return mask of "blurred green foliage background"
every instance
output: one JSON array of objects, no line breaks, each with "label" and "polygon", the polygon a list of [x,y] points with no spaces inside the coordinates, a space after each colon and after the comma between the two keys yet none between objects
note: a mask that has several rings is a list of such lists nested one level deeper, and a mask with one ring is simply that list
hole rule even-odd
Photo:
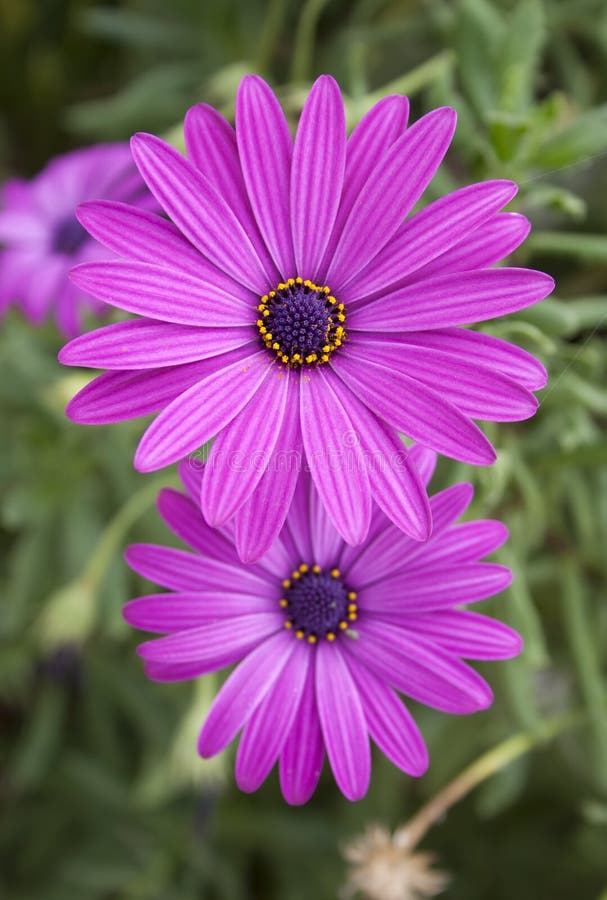
[{"label": "blurred green foliage background", "polygon": [[0,325],[0,401],[4,435],[0,456],[0,641],[0,898],[25,900],[331,900],[346,876],[340,846],[372,821],[398,826],[471,760],[518,730],[533,735],[543,720],[567,710],[580,710],[582,724],[517,760],[464,799],[425,839],[453,878],[444,896],[450,900],[605,900],[607,896],[607,551],[607,352],[607,6],[603,0],[179,0],[116,0],[102,4],[78,0],[0,0],[0,177],[35,173],[53,153],[98,140],[125,139],[136,130],[163,132],[179,143],[179,123],[187,106],[203,98],[230,114],[240,74],[256,70],[274,83],[294,121],[312,77],[323,71],[337,76],[347,96],[351,124],[387,91],[407,92],[416,115],[444,102],[457,107],[460,125],[446,163],[425,200],[484,176],[514,178],[522,188],[512,207],[533,221],[534,233],[514,262],[548,270],[558,279],[555,299],[486,328],[525,346],[547,363],[551,378],[533,421],[489,428],[500,458],[490,471],[441,461],[435,486],[466,478],[476,484],[475,516],[501,516],[511,529],[511,542],[499,557],[516,569],[515,585],[486,607],[522,631],[527,647],[521,659],[483,668],[497,690],[495,707],[473,719],[415,710],[431,750],[432,768],[420,782],[408,779],[378,756],[368,797],[354,806],[341,798],[327,773],[310,805],[293,811],[282,802],[274,776],[255,796],[240,795],[233,784],[230,756],[208,763],[195,757],[195,734],[216,687],[211,677],[193,685],[148,685],[132,649],[137,641],[120,619],[121,604],[143,590],[120,560],[128,540],[170,540],[154,513],[154,494],[174,473],[140,477],[130,465],[141,423],[87,429],[68,423],[63,405],[88,375],[62,371],[54,356],[62,341],[52,327],[34,331],[15,313]]}]

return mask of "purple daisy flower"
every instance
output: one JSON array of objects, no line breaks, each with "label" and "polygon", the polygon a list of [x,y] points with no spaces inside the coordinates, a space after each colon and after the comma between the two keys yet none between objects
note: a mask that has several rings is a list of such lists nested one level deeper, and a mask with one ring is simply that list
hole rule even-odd
[{"label": "purple daisy flower", "polygon": [[[134,545],[127,550],[127,561],[136,572],[174,592],[143,596],[125,605],[124,618],[136,628],[167,635],[138,646],[149,678],[160,681],[188,680],[238,662],[215,699],[200,734],[198,748],[203,758],[217,754],[242,731],[236,762],[236,779],[241,790],[256,791],[278,760],[282,791],[289,804],[306,803],[317,785],[326,752],[338,786],[349,800],[361,798],[367,790],[371,766],[369,736],[392,762],[410,775],[421,776],[428,766],[427,750],[416,724],[395,691],[433,708],[456,714],[474,713],[492,704],[491,688],[461,658],[486,660],[512,657],[522,649],[519,636],[506,625],[461,607],[503,591],[511,582],[510,570],[498,564],[478,561],[504,543],[508,531],[499,521],[485,520],[454,524],[470,503],[473,487],[462,482],[431,497],[434,531],[428,542],[413,542],[375,507],[368,539],[361,548],[345,544],[333,525],[306,471],[301,473],[286,524],[270,551],[255,565],[241,564],[233,543],[233,529],[213,529],[206,524],[197,506],[201,472],[182,462],[181,474],[191,499],[169,488],[159,495],[159,509],[165,523],[196,552],[151,545]],[[410,453],[425,484],[432,473],[435,454],[416,446]]]},{"label": "purple daisy flower", "polygon": [[444,157],[455,127],[455,111],[439,108],[407,128],[408,102],[403,96],[386,97],[367,114],[347,141],[341,92],[332,77],[319,77],[308,96],[294,142],[277,99],[260,77],[245,77],[237,95],[235,131],[214,109],[202,104],[190,109],[184,124],[189,160],[158,138],[140,133],[131,142],[140,173],[172,222],[118,203],[85,204],[78,216],[90,233],[125,260],[79,266],[72,275],[76,284],[109,303],[144,318],[110,326],[76,339],[60,352],[62,363],[110,369],[77,394],[66,412],[76,422],[98,424],[159,412],[140,442],[134,463],[147,472],[171,464],[216,437],[201,485],[201,508],[208,522],[219,527],[235,517],[244,520],[238,530],[240,557],[251,562],[268,549],[283,524],[300,468],[284,460],[305,457],[327,513],[345,541],[358,545],[368,533],[373,499],[406,534],[423,541],[431,530],[429,502],[414,466],[405,459],[396,471],[390,460],[403,455],[398,431],[448,456],[474,464],[492,464],[495,450],[472,419],[517,420],[532,416],[538,403],[531,392],[545,385],[546,372],[538,361],[510,343],[459,327],[516,311],[545,297],[554,285],[549,275],[520,268],[490,268],[520,244],[530,228],[524,216],[499,211],[517,192],[511,181],[488,181],[458,190],[406,219]]},{"label": "purple daisy flower", "polygon": [[0,311],[16,301],[28,319],[38,326],[53,310],[60,330],[68,337],[78,334],[81,329],[79,314],[83,308],[98,314],[108,310],[107,305],[82,293],[67,277],[73,264],[96,260],[108,254],[87,233],[75,216],[76,207],[84,201],[100,197],[139,203],[145,195],[148,207],[151,199],[133,162],[128,144],[109,144],[80,149],[52,159],[40,173],[30,181],[17,178],[9,180],[2,188],[0,216],[0,241],[5,247],[0,253]]}]

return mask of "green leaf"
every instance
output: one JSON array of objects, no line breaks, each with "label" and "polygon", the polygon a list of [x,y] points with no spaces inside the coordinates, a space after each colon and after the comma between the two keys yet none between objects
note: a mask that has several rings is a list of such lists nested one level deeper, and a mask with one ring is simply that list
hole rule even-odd
[{"label": "green leaf", "polygon": [[575,164],[590,163],[607,150],[607,103],[576,118],[555,136],[545,141],[538,146],[530,160],[531,163],[539,166],[546,171],[567,167]]}]

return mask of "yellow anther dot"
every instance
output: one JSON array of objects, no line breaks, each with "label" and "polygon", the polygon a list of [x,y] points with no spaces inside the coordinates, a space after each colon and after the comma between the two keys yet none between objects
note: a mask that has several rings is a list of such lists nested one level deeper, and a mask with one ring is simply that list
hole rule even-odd
[{"label": "yellow anther dot", "polygon": [[291,581],[288,579],[286,579],[282,581],[282,587],[286,589],[289,589],[291,586]]},{"label": "yellow anther dot", "polygon": [[290,620],[286,620],[284,623],[284,628],[288,630],[292,629],[293,625],[293,624]]},{"label": "yellow anther dot", "polygon": [[352,601],[357,599],[357,593],[354,591],[349,591],[347,596],[348,598],[348,600],[352,600]]},{"label": "yellow anther dot", "polygon": [[327,632],[325,636],[327,641],[332,642],[335,640],[336,636],[333,632]]},{"label": "yellow anther dot", "polygon": [[299,629],[300,630],[297,630],[295,634],[296,638],[300,640],[304,638],[305,634],[303,630]]},{"label": "yellow anther dot", "polygon": [[330,573],[333,578],[338,578],[340,575],[340,571],[338,568],[335,568],[331,569]]},{"label": "yellow anther dot", "polygon": [[279,605],[283,608],[287,608],[289,604],[288,602],[289,601],[284,598],[279,601]]},{"label": "yellow anther dot", "polygon": [[314,644],[317,642],[317,638],[315,635],[311,634],[312,635],[308,635],[307,639],[308,643],[313,644]]},{"label": "yellow anther dot", "polygon": [[314,566],[313,564],[312,570],[315,574],[319,574],[321,572],[321,568],[319,565],[315,564]]},{"label": "yellow anther dot", "polygon": [[345,630],[348,628],[348,624],[347,622],[342,620],[342,621],[339,622],[339,626],[340,630]]}]

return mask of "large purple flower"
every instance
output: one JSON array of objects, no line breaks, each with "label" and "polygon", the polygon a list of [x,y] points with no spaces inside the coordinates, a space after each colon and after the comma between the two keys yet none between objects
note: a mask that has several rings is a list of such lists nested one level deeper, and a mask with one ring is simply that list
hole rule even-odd
[{"label": "large purple flower", "polygon": [[0,214],[0,243],[5,244],[0,256],[0,311],[16,301],[32,324],[39,324],[53,311],[60,329],[68,337],[81,331],[80,311],[87,308],[97,315],[108,309],[107,305],[82,293],[67,277],[73,264],[97,259],[108,255],[87,233],[75,216],[76,207],[84,201],[100,197],[139,203],[145,195],[148,207],[151,199],[133,162],[128,144],[108,144],[77,150],[55,158],[32,180],[12,179],[3,186]]},{"label": "large purple flower", "polygon": [[283,464],[284,457],[305,454],[313,479],[335,527],[348,543],[359,544],[369,532],[372,497],[403,531],[420,541],[431,529],[428,501],[416,470],[407,460],[396,468],[390,461],[402,451],[398,430],[443,454],[474,464],[492,464],[495,450],[472,419],[515,420],[531,416],[538,405],[530,392],[545,385],[545,370],[535,359],[509,343],[458,327],[512,312],[544,298],[554,285],[550,276],[532,270],[490,267],[519,245],[529,230],[521,215],[498,212],[516,193],[509,181],[487,181],[458,190],[405,220],[443,159],[455,127],[455,112],[448,108],[436,109],[406,129],[408,103],[402,96],[389,96],[375,106],[347,140],[342,99],[336,81],[325,75],[315,83],[304,107],[294,143],[275,95],[257,75],[242,81],[236,103],[236,131],[206,104],[191,108],[184,124],[189,160],[158,138],[140,133],[131,141],[135,162],[171,221],[116,203],[85,204],[78,216],[90,233],[126,260],[78,266],[72,277],[78,285],[108,302],[144,318],[110,326],[68,343],[59,356],[64,364],[108,368],[67,407],[71,419],[93,425],[161,411],[141,440],[134,463],[143,472],[169,465],[217,436],[202,483],[201,506],[208,523],[219,526],[235,517],[243,519],[239,549],[243,559],[255,560],[268,548],[285,520],[299,467]]},{"label": "large purple flower", "polygon": [[[427,750],[416,724],[396,691],[433,708],[456,714],[474,713],[491,705],[491,688],[462,659],[503,659],[517,654],[522,644],[517,634],[501,623],[461,607],[502,591],[512,580],[509,569],[478,560],[502,544],[508,534],[501,522],[488,520],[454,524],[472,499],[472,485],[460,483],[432,497],[433,535],[423,544],[408,538],[376,508],[367,541],[360,547],[347,546],[334,528],[306,472],[301,473],[286,524],[270,552],[254,565],[243,565],[235,552],[232,529],[214,530],[204,522],[196,502],[169,488],[159,494],[159,512],[173,531],[197,552],[193,553],[161,546],[134,545],[127,552],[127,561],[138,573],[174,591],[141,597],[125,605],[126,620],[137,628],[167,635],[139,645],[148,677],[161,681],[191,679],[238,662],[215,699],[199,737],[198,750],[203,757],[214,756],[242,732],[236,759],[236,782],[245,791],[257,790],[278,760],[282,792],[289,803],[303,803],[314,793],[326,753],[340,790],[352,801],[365,795],[371,767],[369,736],[392,762],[410,775],[419,776],[428,768]],[[435,454],[416,447],[410,453],[425,482],[430,477]],[[192,499],[199,497],[201,473],[183,462],[182,477]]]}]

